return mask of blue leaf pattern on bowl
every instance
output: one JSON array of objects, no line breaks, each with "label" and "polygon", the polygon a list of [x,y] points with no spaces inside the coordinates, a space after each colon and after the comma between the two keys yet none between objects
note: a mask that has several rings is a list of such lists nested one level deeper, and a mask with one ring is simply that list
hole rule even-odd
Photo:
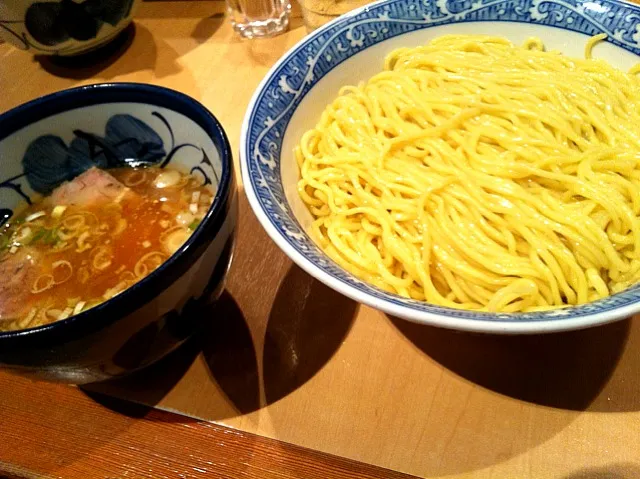
[{"label": "blue leaf pattern on bowl", "polygon": [[68,179],[76,175],[77,170],[69,160],[67,147],[63,140],[59,137],[51,135],[46,135],[38,138],[29,145],[23,158],[23,168],[30,186],[35,191],[42,194],[47,194],[54,188]]},{"label": "blue leaf pattern on bowl", "polygon": [[106,129],[106,139],[116,146],[118,152],[128,158],[134,158],[141,162],[154,164],[160,161],[166,154],[161,137],[155,131],[142,121],[130,115],[116,115],[107,122]]},{"label": "blue leaf pattern on bowl", "polygon": [[54,46],[70,39],[81,41],[91,40],[97,36],[104,23],[114,26],[124,18],[128,16],[134,0],[88,0],[82,3],[78,3],[72,0],[62,0],[58,2],[36,2],[31,4],[26,11],[24,20],[27,31],[39,43],[49,46]]},{"label": "blue leaf pattern on bowl", "polygon": [[74,130],[75,137],[68,148],[61,138],[51,135],[45,135],[36,139],[29,145],[22,161],[24,172],[32,189],[41,194],[48,194],[60,184],[73,178],[90,167],[111,168],[123,166],[153,165],[161,162],[167,156],[162,139],[152,128],[142,121],[130,115],[121,114],[112,116],[107,123],[104,137],[79,130]]},{"label": "blue leaf pattern on bowl", "polygon": [[[80,135],[72,140],[68,150],[69,160],[71,167],[74,171],[84,171],[92,166],[103,168],[108,168],[108,155],[96,153],[97,142],[102,143],[99,138],[80,131],[73,132]],[[102,146],[99,146],[100,151],[103,150]],[[26,172],[26,164],[25,169]]]},{"label": "blue leaf pattern on bowl", "polygon": [[[172,164],[182,165],[186,171],[201,179],[205,185],[218,186],[220,180],[213,163],[205,152],[205,145],[191,143],[180,137],[182,128],[175,129],[160,111],[152,111],[149,118],[150,124],[131,114],[118,114],[107,117],[104,128],[104,135],[78,129],[73,131],[73,136],[68,146],[59,134],[60,128],[51,128],[50,133],[39,136],[28,143],[21,161],[22,171],[16,175],[0,179],[0,191],[3,195],[0,213],[0,226],[13,215],[14,205],[11,201],[32,204],[34,192],[45,196],[62,183],[70,180],[89,168],[95,166],[104,169],[127,166],[155,166],[164,168]],[[157,119],[161,123],[157,131],[151,126]],[[13,197],[8,205],[3,202]],[[162,131],[162,136],[157,132]]]}]

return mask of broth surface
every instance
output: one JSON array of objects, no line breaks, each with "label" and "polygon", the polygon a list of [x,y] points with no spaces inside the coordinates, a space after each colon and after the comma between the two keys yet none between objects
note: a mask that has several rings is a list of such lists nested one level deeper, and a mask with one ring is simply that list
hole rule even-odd
[{"label": "broth surface", "polygon": [[159,266],[183,245],[205,215],[213,201],[214,191],[197,178],[169,168],[142,168],[90,169],[71,182],[63,184],[52,193],[14,217],[0,229],[0,275],[7,279],[0,284],[0,330],[25,329],[67,318],[107,300],[139,281]]}]

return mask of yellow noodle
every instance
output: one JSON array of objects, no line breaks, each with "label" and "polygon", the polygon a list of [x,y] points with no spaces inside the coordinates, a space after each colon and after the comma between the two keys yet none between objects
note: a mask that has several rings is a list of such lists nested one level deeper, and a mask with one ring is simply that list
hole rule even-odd
[{"label": "yellow noodle", "polygon": [[603,33],[592,36],[587,42],[585,48],[585,58],[588,59],[592,59],[592,51],[594,46],[598,43],[606,39],[607,38],[607,34]]},{"label": "yellow noodle", "polygon": [[626,74],[591,56],[593,45],[607,37],[599,34],[587,42],[584,59],[569,58],[557,52],[546,52],[540,38],[529,38],[521,48],[501,37],[451,35],[440,37],[421,47],[396,49],[385,58],[383,71],[358,86],[347,86],[321,116],[315,128],[306,132],[294,153],[300,169],[299,194],[315,218],[310,230],[316,241],[336,263],[362,279],[390,292],[435,304],[466,309],[503,312],[536,311],[588,302],[618,292],[640,280],[640,81],[633,70]]}]

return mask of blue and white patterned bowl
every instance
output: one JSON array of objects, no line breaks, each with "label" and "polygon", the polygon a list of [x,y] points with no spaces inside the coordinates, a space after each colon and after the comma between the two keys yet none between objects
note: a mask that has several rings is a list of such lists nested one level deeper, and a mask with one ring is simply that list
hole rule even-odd
[{"label": "blue and white patterned bowl", "polygon": [[29,51],[35,55],[49,55],[68,56],[81,54],[100,47],[111,41],[130,24],[136,9],[141,0],[0,0],[0,37],[20,49]]},{"label": "blue and white patterned bowl", "polygon": [[202,319],[198,305],[216,298],[222,289],[232,254],[237,213],[236,188],[233,176],[233,163],[228,140],[220,124],[204,106],[186,95],[151,85],[117,83],[81,87],[40,98],[0,115],[0,224],[21,208],[92,166],[105,168],[134,166],[142,164],[164,167],[168,165],[197,176],[217,188],[213,204],[201,223],[183,246],[154,272],[122,293],[100,305],[67,319],[32,329],[0,333],[0,366],[47,380],[81,384],[105,379],[139,369],[157,360],[178,346],[195,331]]},{"label": "blue and white patterned bowl", "polygon": [[583,328],[624,318],[640,311],[640,286],[590,304],[542,313],[501,314],[481,313],[445,308],[387,293],[365,283],[346,272],[326,256],[306,234],[313,218],[297,195],[296,184],[299,175],[292,150],[305,131],[313,127],[325,107],[337,94],[341,86],[358,83],[381,70],[384,56],[393,49],[403,46],[416,46],[442,34],[467,33],[502,35],[520,43],[531,36],[540,36],[547,46],[574,56],[583,56],[586,40],[595,33],[608,33],[609,41],[596,47],[593,54],[621,68],[628,68],[640,60],[640,7],[614,0],[385,0],[357,10],[335,20],[303,39],[272,68],[255,93],[244,121],[241,143],[241,164],[244,187],[254,212],[270,236],[291,259],[310,274],[336,290],[356,300],[396,316],[416,322],[463,330],[500,333],[539,333]]}]

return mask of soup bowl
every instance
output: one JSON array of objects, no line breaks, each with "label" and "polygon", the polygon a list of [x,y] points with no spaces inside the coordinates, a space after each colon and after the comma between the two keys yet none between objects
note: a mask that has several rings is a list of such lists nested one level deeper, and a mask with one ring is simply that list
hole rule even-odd
[{"label": "soup bowl", "polygon": [[501,35],[521,45],[530,36],[539,36],[549,49],[557,49],[566,54],[582,57],[587,40],[594,34],[605,33],[610,37],[594,49],[594,56],[608,60],[614,66],[625,69],[640,61],[640,6],[613,0],[584,1],[578,0],[441,0],[437,1],[383,0],[346,14],[316,30],[291,49],[267,74],[254,95],[244,119],[241,142],[241,169],[246,194],[257,217],[274,242],[298,265],[320,281],[351,298],[395,316],[418,323],[478,332],[503,333],[540,333],[589,327],[627,317],[640,311],[640,289],[637,285],[625,291],[592,303],[543,312],[503,314],[468,311],[443,307],[389,293],[360,280],[333,261],[318,247],[309,234],[312,216],[296,191],[299,173],[293,151],[304,133],[315,126],[322,112],[345,85],[356,85],[382,70],[384,57],[396,48],[422,45],[431,39],[448,34],[478,34]]},{"label": "soup bowl", "polygon": [[28,51],[35,55],[45,55],[68,56],[78,55],[98,48],[111,41],[130,24],[140,0],[88,0],[81,2],[69,0],[0,0],[0,37],[19,49]]},{"label": "soup bowl", "polygon": [[156,361],[184,342],[198,327],[201,320],[198,311],[202,302],[215,300],[222,290],[232,254],[237,213],[236,189],[229,143],[222,126],[206,108],[192,98],[174,91],[150,85],[121,83],[85,86],[45,96],[0,115],[0,219],[2,223],[47,191],[92,166],[127,167],[132,160],[164,168],[168,166],[200,178],[216,190],[213,202],[195,231],[177,251],[145,278],[103,303],[69,318],[38,327],[0,333],[0,366],[22,374],[52,381],[81,384],[103,380],[142,368]]}]

